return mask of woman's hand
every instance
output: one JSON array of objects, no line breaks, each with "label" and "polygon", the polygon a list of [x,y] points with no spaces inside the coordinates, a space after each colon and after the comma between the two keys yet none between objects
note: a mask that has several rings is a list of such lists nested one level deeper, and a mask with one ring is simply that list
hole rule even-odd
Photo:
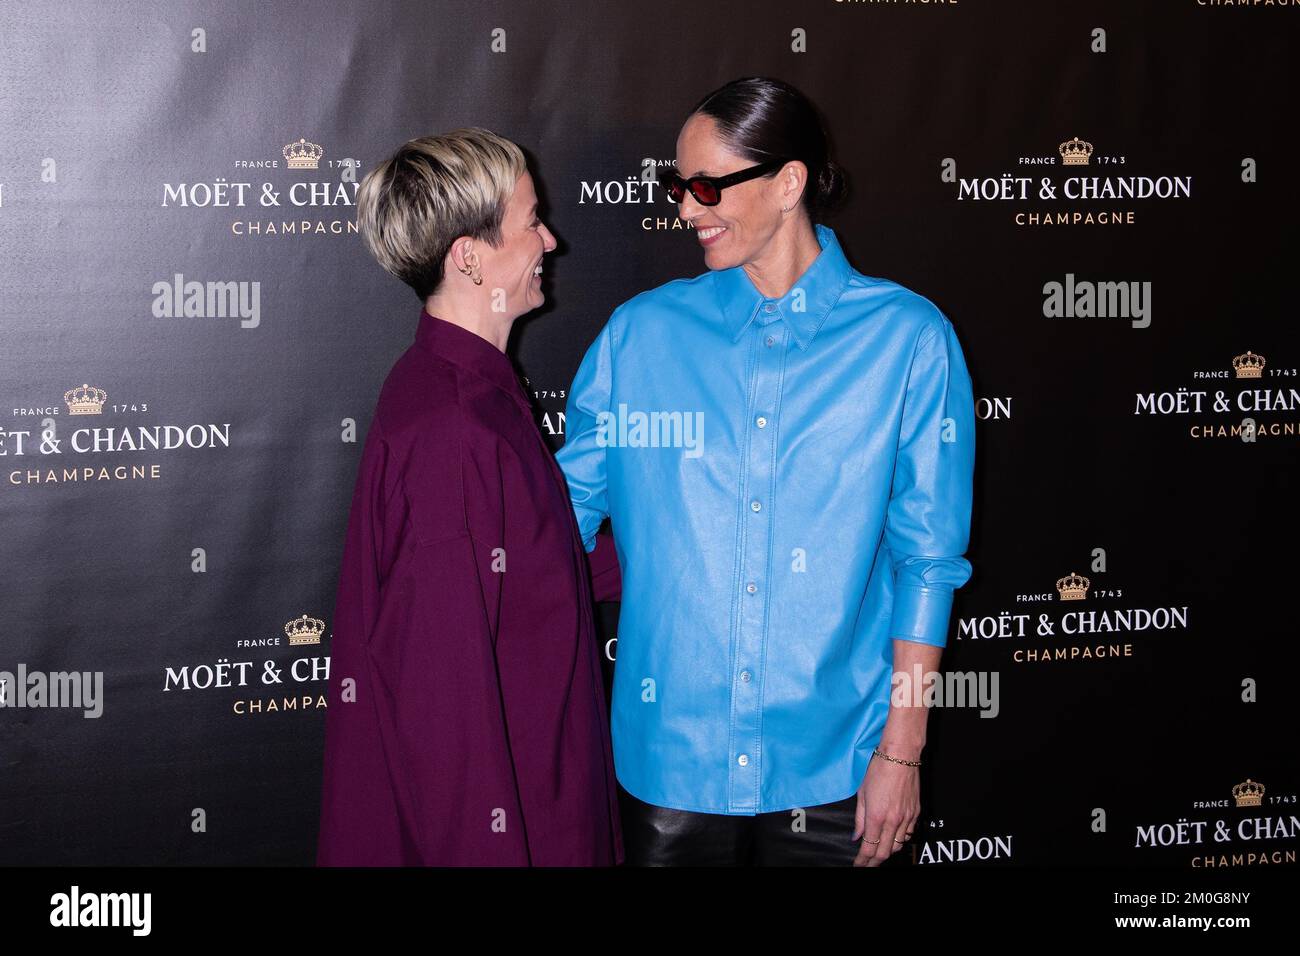
[{"label": "woman's hand", "polygon": [[872,757],[857,794],[854,839],[863,839],[853,866],[877,866],[903,847],[914,831],[920,808],[919,769]]}]

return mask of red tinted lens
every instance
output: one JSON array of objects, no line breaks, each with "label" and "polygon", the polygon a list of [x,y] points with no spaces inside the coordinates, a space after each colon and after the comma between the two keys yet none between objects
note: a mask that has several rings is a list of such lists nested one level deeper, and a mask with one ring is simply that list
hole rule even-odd
[{"label": "red tinted lens", "polygon": [[659,176],[658,181],[668,194],[671,200],[676,203],[680,203],[684,195],[684,185],[682,180],[675,173],[665,172]]},{"label": "red tinted lens", "polygon": [[718,191],[713,184],[705,180],[697,179],[691,181],[691,190],[696,199],[703,205],[714,205],[718,203],[719,199]]}]

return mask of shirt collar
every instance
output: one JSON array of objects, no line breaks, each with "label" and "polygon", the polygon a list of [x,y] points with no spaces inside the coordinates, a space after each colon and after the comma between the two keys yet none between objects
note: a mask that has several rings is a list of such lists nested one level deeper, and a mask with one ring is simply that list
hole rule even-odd
[{"label": "shirt collar", "polygon": [[[767,299],[755,287],[742,265],[714,272],[714,282],[718,304],[734,343],[766,306],[773,306],[771,312],[785,321],[800,349],[806,349],[847,286],[851,270],[833,230],[821,224],[813,224],[821,250],[816,259],[783,297],[773,300]],[[802,311],[795,310],[796,294],[802,290]]]},{"label": "shirt collar", "polygon": [[416,332],[416,343],[433,354],[473,373],[506,391],[526,408],[531,408],[510,358],[485,339],[464,327],[431,315],[422,307]]}]

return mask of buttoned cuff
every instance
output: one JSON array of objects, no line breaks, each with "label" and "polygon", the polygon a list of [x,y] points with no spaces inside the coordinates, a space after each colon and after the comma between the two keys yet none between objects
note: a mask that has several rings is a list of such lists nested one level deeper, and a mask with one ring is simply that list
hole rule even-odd
[{"label": "buttoned cuff", "polygon": [[893,638],[913,641],[941,647],[946,646],[953,596],[953,590],[904,586],[896,586],[894,594],[894,600],[889,635]]}]

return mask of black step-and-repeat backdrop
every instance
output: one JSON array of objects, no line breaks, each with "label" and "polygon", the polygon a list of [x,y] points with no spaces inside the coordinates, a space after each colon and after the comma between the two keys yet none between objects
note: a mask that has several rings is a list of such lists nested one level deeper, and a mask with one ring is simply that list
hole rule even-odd
[{"label": "black step-and-repeat backdrop", "polygon": [[[1252,869],[1295,865],[1300,842],[1296,751],[1295,480],[1300,419],[1300,339],[1295,330],[1296,141],[1291,93],[1300,4],[1236,2],[791,2],[618,4],[588,0],[529,2],[35,2],[8,0],[0,24],[0,399],[0,864],[310,864],[314,858],[334,590],[356,464],[382,378],[412,338],[420,303],[367,257],[354,225],[358,179],[406,139],[476,124],[525,147],[559,251],[547,264],[547,306],[521,321],[510,348],[536,399],[538,425],[556,449],[563,443],[566,392],[583,352],[618,303],[663,281],[705,271],[698,243],[651,181],[697,98],[736,76],[771,75],[794,83],[820,106],[852,198],[829,221],[859,271],[896,280],[932,299],[954,322],[975,383],[979,422],[971,581],[958,595],[925,760],[922,825],[908,852],[917,865],[1125,864]],[[613,653],[618,606],[604,605],[601,624]]]}]

